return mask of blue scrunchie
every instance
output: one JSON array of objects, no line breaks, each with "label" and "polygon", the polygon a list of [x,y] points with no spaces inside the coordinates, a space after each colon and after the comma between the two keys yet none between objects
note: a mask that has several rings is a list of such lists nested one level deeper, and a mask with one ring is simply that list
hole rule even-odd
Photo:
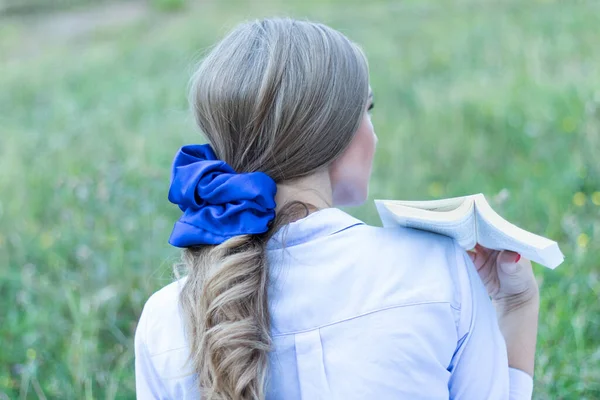
[{"label": "blue scrunchie", "polygon": [[246,234],[258,234],[266,232],[275,215],[275,203],[276,185],[272,178],[262,172],[244,173],[236,173],[226,162],[218,160],[210,145],[187,145],[180,149],[174,159],[172,168],[171,183],[168,196],[169,201],[179,206],[184,213],[174,226],[169,242],[172,246],[183,247],[219,244],[234,236]]}]

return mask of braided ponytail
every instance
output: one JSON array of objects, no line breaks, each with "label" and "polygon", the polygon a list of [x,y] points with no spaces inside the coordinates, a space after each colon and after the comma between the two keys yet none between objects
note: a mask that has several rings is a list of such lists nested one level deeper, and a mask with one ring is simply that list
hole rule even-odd
[{"label": "braided ponytail", "polygon": [[217,246],[206,248],[184,250],[184,256],[190,272],[181,296],[183,310],[187,318],[187,323],[195,370],[199,372],[199,386],[208,391],[202,395],[211,400],[250,399],[263,399],[268,353],[270,349],[270,330],[267,297],[268,271],[266,265],[264,243],[257,235],[243,235],[234,237]]}]

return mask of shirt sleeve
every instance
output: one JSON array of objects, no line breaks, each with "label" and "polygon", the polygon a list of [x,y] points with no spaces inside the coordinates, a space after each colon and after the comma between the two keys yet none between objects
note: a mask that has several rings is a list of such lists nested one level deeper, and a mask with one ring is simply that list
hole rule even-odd
[{"label": "shirt sleeve", "polygon": [[450,399],[459,400],[477,399],[500,400],[531,400],[533,383],[531,377],[521,371],[509,369],[505,342],[497,322],[496,314],[487,292],[471,260],[463,249],[455,244],[455,249],[459,296],[461,300],[461,306],[460,317],[457,326],[460,340],[450,366],[451,377],[449,383]]},{"label": "shirt sleeve", "polygon": [[169,397],[160,377],[157,372],[154,366],[146,345],[146,321],[148,317],[148,311],[145,306],[138,324],[135,335],[135,367],[136,395],[137,399],[149,400],[154,399],[167,400]]},{"label": "shirt sleeve", "polygon": [[509,396],[509,400],[528,400],[532,398],[533,390],[533,381],[532,377],[528,374],[518,369],[513,368],[509,368],[509,377],[510,385]]}]

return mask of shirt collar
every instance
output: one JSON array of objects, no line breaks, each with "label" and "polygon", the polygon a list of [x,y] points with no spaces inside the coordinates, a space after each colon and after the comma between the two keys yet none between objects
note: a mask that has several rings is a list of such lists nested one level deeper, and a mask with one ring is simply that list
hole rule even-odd
[{"label": "shirt collar", "polygon": [[333,235],[351,227],[364,224],[363,222],[336,208],[326,208],[310,214],[306,217],[286,225],[279,229],[272,237],[267,244],[266,250],[274,250],[294,246],[322,237]]}]

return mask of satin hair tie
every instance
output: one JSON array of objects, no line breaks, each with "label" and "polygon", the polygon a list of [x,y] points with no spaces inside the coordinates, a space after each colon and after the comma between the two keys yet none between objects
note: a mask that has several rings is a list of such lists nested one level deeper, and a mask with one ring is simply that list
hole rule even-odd
[{"label": "satin hair tie", "polygon": [[177,153],[173,162],[168,200],[179,206],[183,214],[175,224],[169,240],[170,244],[177,247],[187,247],[201,245],[214,245],[219,244],[237,235],[266,233],[275,215],[275,205],[276,183],[266,174],[261,172],[237,173],[224,161],[218,159],[209,144],[183,146]]}]

